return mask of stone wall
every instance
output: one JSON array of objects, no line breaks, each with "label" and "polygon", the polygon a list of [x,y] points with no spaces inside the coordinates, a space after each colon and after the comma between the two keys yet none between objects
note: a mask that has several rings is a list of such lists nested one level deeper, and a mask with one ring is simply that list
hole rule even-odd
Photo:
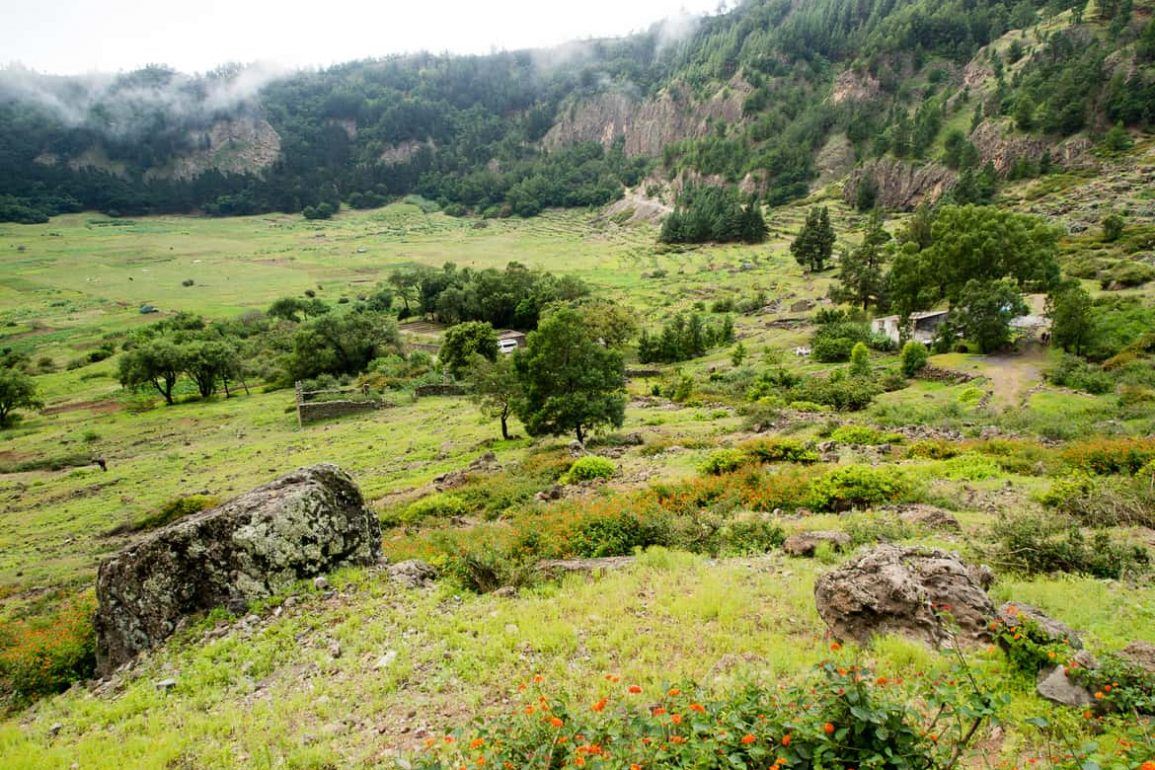
[{"label": "stone wall", "polygon": [[414,393],[416,397],[445,396],[462,396],[468,393],[467,389],[464,386],[456,384],[428,384],[415,387]]},{"label": "stone wall", "polygon": [[302,402],[298,404],[299,415],[302,423],[333,418],[350,414],[360,413],[390,406],[386,403],[373,401],[356,401],[341,400],[335,401]]}]

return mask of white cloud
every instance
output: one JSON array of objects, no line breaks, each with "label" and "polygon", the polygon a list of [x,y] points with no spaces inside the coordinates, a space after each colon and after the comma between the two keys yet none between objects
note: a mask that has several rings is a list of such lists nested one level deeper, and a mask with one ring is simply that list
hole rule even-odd
[{"label": "white cloud", "polygon": [[321,66],[355,59],[422,50],[474,53],[548,46],[589,37],[615,36],[644,29],[666,17],[675,19],[664,28],[672,33],[685,31],[685,15],[712,12],[718,8],[718,0],[584,0],[578,3],[556,3],[545,0],[448,0],[420,3],[391,0],[353,0],[343,3],[319,3],[314,0],[207,0],[179,4],[144,0],[56,0],[34,4],[19,0],[0,0],[0,50],[5,58],[43,72],[65,74],[126,71],[151,63],[165,63],[185,72],[206,71],[224,62],[272,61],[287,66]]}]

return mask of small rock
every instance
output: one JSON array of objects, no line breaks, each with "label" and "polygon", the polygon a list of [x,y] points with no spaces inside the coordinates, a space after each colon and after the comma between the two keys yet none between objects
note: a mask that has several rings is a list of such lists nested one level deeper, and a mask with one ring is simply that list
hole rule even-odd
[{"label": "small rock", "polygon": [[342,648],[339,642],[334,641],[328,645],[328,652],[332,658],[337,659],[342,656]]},{"label": "small rock", "polygon": [[174,678],[167,678],[156,683],[156,689],[164,691],[170,690],[176,686],[177,682]]},{"label": "small rock", "polygon": [[438,577],[438,572],[432,565],[420,560],[408,560],[389,566],[386,571],[389,577],[394,581],[411,588],[423,587],[433,582]]},{"label": "small rock", "polygon": [[813,557],[819,545],[826,542],[836,551],[842,551],[850,546],[852,538],[844,532],[836,531],[813,531],[800,533],[787,538],[783,544],[783,549],[787,554],[798,557]]},{"label": "small rock", "polygon": [[389,650],[385,654],[378,658],[374,665],[374,670],[381,670],[390,666],[397,659],[397,652],[393,650]]},{"label": "small rock", "polygon": [[510,586],[504,586],[492,592],[492,595],[496,597],[507,598],[512,598],[517,596],[518,592],[516,587]]},{"label": "small rock", "polygon": [[1047,644],[1058,643],[1065,643],[1074,649],[1079,650],[1083,649],[1083,643],[1077,632],[1064,624],[1049,617],[1036,607],[1018,602],[1007,602],[999,608],[998,619],[1009,629],[1015,629],[1027,622],[1034,630],[1033,637],[1037,641]]},{"label": "small rock", "polygon": [[323,591],[329,589],[330,584],[326,577],[322,575],[314,578],[313,585],[315,589]]},{"label": "small rock", "polygon": [[49,731],[50,734],[55,737],[59,733],[63,727],[61,723],[57,722],[50,726]]},{"label": "small rock", "polygon": [[1094,703],[1094,699],[1091,693],[1084,688],[1070,681],[1066,674],[1066,668],[1062,665],[1041,671],[1037,680],[1036,691],[1042,697],[1053,702],[1072,707],[1082,707]]}]

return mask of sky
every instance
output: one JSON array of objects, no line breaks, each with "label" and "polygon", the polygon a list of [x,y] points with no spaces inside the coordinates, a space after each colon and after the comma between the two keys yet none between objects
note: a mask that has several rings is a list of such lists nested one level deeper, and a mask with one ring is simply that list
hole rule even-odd
[{"label": "sky", "polygon": [[718,11],[720,0],[578,0],[569,3],[550,0],[313,0],[196,0],[177,3],[165,0],[0,0],[0,65],[17,63],[50,74],[129,71],[147,64],[166,64],[188,73],[203,72],[227,62],[279,64],[288,67],[324,66],[349,60],[415,51],[475,53],[549,46],[590,37],[618,36],[645,29],[662,19]]}]

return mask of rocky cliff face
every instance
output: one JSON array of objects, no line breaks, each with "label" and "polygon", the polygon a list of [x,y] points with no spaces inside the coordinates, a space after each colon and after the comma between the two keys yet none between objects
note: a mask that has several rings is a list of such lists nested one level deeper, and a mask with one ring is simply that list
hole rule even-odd
[{"label": "rocky cliff face", "polygon": [[241,611],[252,601],[269,595],[296,580],[312,576],[345,564],[370,564],[380,559],[380,524],[350,477],[334,465],[320,465],[300,470],[225,503],[164,528],[100,565],[97,580],[98,609],[96,618],[98,671],[105,674],[166,639],[184,616],[221,606]]},{"label": "rocky cliff face", "polygon": [[958,175],[938,162],[919,165],[891,158],[882,158],[869,161],[852,172],[848,177],[843,189],[843,199],[850,204],[855,203],[860,185],[872,179],[877,188],[877,203],[885,208],[909,210],[924,202],[933,203],[954,185]]},{"label": "rocky cliff face", "polygon": [[165,167],[152,170],[147,174],[146,178],[171,178],[181,180],[191,180],[206,171],[215,170],[225,174],[249,174],[260,173],[277,161],[281,151],[281,139],[273,127],[263,117],[239,116],[235,118],[217,121],[206,131],[194,132],[190,138],[195,149],[179,158],[175,163]]},{"label": "rocky cliff face", "polygon": [[557,149],[577,142],[596,141],[607,147],[623,137],[625,154],[632,156],[658,156],[666,145],[683,139],[704,136],[710,132],[715,121],[734,123],[742,118],[742,104],[750,88],[739,80],[731,83],[704,102],[696,102],[686,88],[676,87],[654,98],[640,98],[623,91],[606,92],[571,105],[560,117],[544,138],[543,143],[547,149]]}]

